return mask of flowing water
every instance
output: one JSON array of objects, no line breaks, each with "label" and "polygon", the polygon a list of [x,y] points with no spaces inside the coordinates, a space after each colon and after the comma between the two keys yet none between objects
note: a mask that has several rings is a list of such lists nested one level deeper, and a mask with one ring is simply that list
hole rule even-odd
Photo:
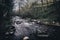
[{"label": "flowing water", "polygon": [[29,20],[21,19],[20,17],[16,16],[12,18],[12,23],[14,24],[12,24],[16,29],[15,33],[13,34],[18,37],[21,36],[31,36],[29,35],[33,33],[37,30],[36,29],[38,26],[34,23],[28,22],[30,23],[26,22]]},{"label": "flowing water", "polygon": [[19,40],[21,38],[25,36],[27,36],[31,38],[31,36],[33,40],[35,39],[35,34],[38,35],[36,33],[39,29],[40,32],[44,32],[47,31],[48,28],[43,25],[41,27],[40,25],[35,23],[36,22],[31,22],[27,19],[22,19],[21,17],[17,16],[13,16],[11,20],[12,21],[11,25],[12,23],[12,26],[14,26],[16,30],[15,30],[14,34],[14,38],[15,40]]}]

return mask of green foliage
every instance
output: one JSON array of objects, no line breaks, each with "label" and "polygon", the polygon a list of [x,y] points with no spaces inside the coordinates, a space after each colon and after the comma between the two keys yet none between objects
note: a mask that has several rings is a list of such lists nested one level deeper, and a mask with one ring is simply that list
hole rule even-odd
[{"label": "green foliage", "polygon": [[[57,15],[57,8],[60,6],[56,7],[56,6],[60,4],[54,3],[50,5],[44,6],[40,4],[42,6],[38,6],[35,2],[35,4],[33,4],[30,11],[26,13],[28,13],[28,15],[31,15],[30,18],[39,19],[46,19],[54,21],[54,20],[57,21],[57,19],[59,16],[58,17],[59,13]],[[37,6],[37,7],[36,8],[36,6]],[[24,15],[25,15],[25,14],[24,13]],[[28,17],[28,16],[27,15],[27,17]]]}]

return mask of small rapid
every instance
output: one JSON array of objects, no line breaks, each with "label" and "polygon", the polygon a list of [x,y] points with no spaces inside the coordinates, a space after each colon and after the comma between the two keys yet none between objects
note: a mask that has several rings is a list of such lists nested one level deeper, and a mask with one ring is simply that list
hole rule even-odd
[{"label": "small rapid", "polygon": [[[12,26],[14,26],[16,30],[14,34],[16,36],[14,37],[19,37],[17,38],[16,39],[20,38],[19,39],[22,37],[27,36],[32,36],[36,33],[36,31],[39,26],[39,25],[36,24],[32,22],[28,22],[28,20],[24,19],[20,18],[22,17],[17,16],[13,17],[12,17],[11,21],[12,19]],[[32,35],[32,34],[33,34],[33,35]]]}]

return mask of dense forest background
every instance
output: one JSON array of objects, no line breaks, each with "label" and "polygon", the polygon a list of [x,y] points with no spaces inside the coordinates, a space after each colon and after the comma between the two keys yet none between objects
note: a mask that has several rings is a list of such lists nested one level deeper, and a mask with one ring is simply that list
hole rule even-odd
[{"label": "dense forest background", "polygon": [[[59,20],[60,16],[60,8],[58,7],[60,7],[59,3],[60,5],[59,1],[54,0],[50,2],[48,1],[46,1],[45,4],[42,0],[41,2],[43,3],[38,3],[38,1],[37,1],[33,3],[29,4],[30,5],[29,9],[28,6],[27,8],[28,4],[27,5],[25,8],[21,8],[23,9],[23,13],[18,14],[21,15],[25,17],[36,19],[40,19],[44,20],[55,21],[60,22],[60,18]],[[5,16],[7,13],[7,16],[11,14],[13,14],[12,11],[13,3],[12,5],[12,0],[7,1],[9,0],[3,0],[5,1],[1,0],[0,3],[0,13],[1,17]],[[28,10],[28,11],[27,12],[27,10]]]}]

